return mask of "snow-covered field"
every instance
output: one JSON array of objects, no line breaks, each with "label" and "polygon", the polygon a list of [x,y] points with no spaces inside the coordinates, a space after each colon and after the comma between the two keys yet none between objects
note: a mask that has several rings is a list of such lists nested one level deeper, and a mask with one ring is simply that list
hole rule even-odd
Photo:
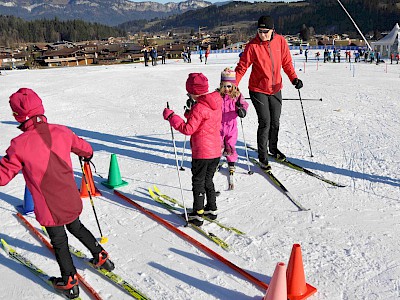
[{"label": "snow-covered field", "polygon": [[[237,54],[210,55],[209,64],[201,64],[195,55],[190,65],[179,60],[170,60],[165,64],[147,68],[140,64],[80,67],[40,70],[2,71],[0,78],[0,155],[4,155],[11,139],[20,133],[12,116],[7,98],[20,87],[33,88],[43,100],[49,122],[65,124],[77,134],[91,142],[95,150],[94,162],[100,175],[107,179],[111,153],[117,154],[121,175],[130,184],[119,189],[150,211],[166,219],[213,250],[262,281],[269,283],[277,262],[288,262],[293,243],[301,244],[307,282],[318,289],[312,300],[400,299],[400,136],[400,98],[400,65],[350,64],[317,63],[313,60],[304,67],[304,56],[293,55],[296,71],[305,84],[301,92],[313,156],[311,158],[300,101],[283,101],[279,147],[292,161],[332,180],[345,184],[345,188],[336,188],[319,180],[272,162],[273,172],[299,202],[311,210],[302,213],[253,166],[254,174],[249,176],[241,127],[238,144],[239,157],[235,190],[227,192],[227,172],[225,168],[215,176],[216,188],[222,192],[217,201],[220,220],[247,233],[244,237],[225,231],[213,224],[206,224],[205,228],[223,238],[231,245],[231,251],[225,251],[189,228],[183,227],[183,222],[149,198],[147,189],[155,183],[164,192],[180,200],[181,196],[169,124],[161,116],[167,101],[181,115],[186,99],[185,82],[189,72],[203,72],[208,78],[212,89],[219,85],[220,73],[225,67],[237,65]],[[116,272],[154,299],[261,299],[265,293],[236,272],[197,249],[119,198],[100,183],[103,179],[94,173],[94,181],[104,196],[94,198],[94,202],[103,234],[110,239],[105,246],[116,265]],[[0,188],[0,205],[1,215],[0,236],[49,274],[60,275],[53,255],[15,218],[15,206],[23,203],[25,182],[20,173],[9,185]],[[1,299],[61,299],[25,268],[12,260],[0,249]],[[126,293],[112,285],[79,261],[75,260],[79,271],[104,299],[129,299]],[[186,205],[190,208],[192,203],[191,189],[190,152],[186,150],[184,171],[180,173]],[[254,108],[251,104],[248,115],[243,121],[245,140],[255,146],[257,122]],[[89,200],[85,199],[81,220],[96,236],[100,236]],[[298,98],[298,93],[284,75],[283,98]],[[78,158],[72,157],[77,184],[81,185],[81,173]],[[184,137],[175,131],[175,138],[180,161]],[[248,71],[239,87],[247,98]],[[71,237],[70,243],[89,254],[78,241]],[[324,101],[308,101],[307,98],[322,98]],[[90,299],[82,288],[82,299]],[[35,227],[40,227],[33,218],[29,217]]]}]

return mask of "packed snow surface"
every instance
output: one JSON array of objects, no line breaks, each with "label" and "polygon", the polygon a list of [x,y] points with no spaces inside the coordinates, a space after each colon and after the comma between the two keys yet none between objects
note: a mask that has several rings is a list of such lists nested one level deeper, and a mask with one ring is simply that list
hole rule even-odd
[{"label": "packed snow surface", "polygon": [[[179,237],[115,195],[100,182],[107,179],[111,154],[116,154],[121,175],[130,185],[118,189],[145,208],[161,217],[262,281],[268,284],[278,261],[287,264],[293,244],[301,244],[306,281],[318,290],[311,300],[382,300],[400,298],[400,135],[400,65],[359,63],[319,63],[312,59],[305,64],[303,55],[293,52],[295,70],[305,86],[300,90],[304,112],[299,100],[284,100],[282,109],[279,148],[292,161],[316,173],[347,186],[342,188],[332,186],[305,174],[271,161],[272,171],[298,201],[311,210],[301,212],[252,164],[253,175],[249,175],[243,136],[249,145],[256,145],[257,120],[254,108],[251,103],[242,128],[239,121],[238,162],[235,177],[235,190],[228,191],[227,168],[223,168],[215,176],[214,183],[221,194],[217,199],[220,221],[246,232],[243,237],[206,222],[204,228],[224,239],[231,246],[228,252],[184,225],[183,221],[151,199],[147,189],[155,184],[163,192],[181,201],[181,194],[170,127],[161,115],[167,102],[181,116],[186,100],[185,82],[189,72],[203,72],[209,79],[211,91],[219,86],[220,74],[225,67],[236,67],[238,54],[211,54],[206,66],[193,54],[191,64],[178,60],[169,60],[163,65],[145,67],[141,64],[4,71],[0,77],[0,156],[4,155],[11,139],[20,134],[8,104],[8,97],[20,87],[31,87],[42,98],[49,123],[64,124],[91,143],[95,151],[94,160],[97,172],[93,171],[95,184],[103,195],[93,199],[102,231],[109,241],[105,246],[116,266],[115,272],[137,287],[152,299],[262,299],[265,292],[228,267]],[[50,275],[59,276],[59,270],[52,253],[25,228],[15,216],[15,206],[23,204],[25,183],[21,173],[8,185],[0,188],[0,202],[1,216],[0,237]],[[1,299],[62,299],[24,267],[12,260],[0,249]],[[130,299],[127,294],[104,279],[80,261],[75,259],[77,270],[96,289],[103,299]],[[189,142],[183,157],[184,135],[174,131],[178,163],[184,162],[180,175],[185,205],[190,209],[192,204]],[[81,220],[96,236],[100,237],[90,201],[85,198]],[[299,99],[298,92],[284,75],[283,98]],[[77,187],[81,186],[82,174],[77,157],[72,155]],[[250,69],[239,85],[245,97],[249,96],[247,86]],[[74,237],[70,237],[70,244],[90,254]],[[39,225],[31,215],[29,219],[38,230]],[[81,288],[82,299],[90,298]],[[256,158],[256,153],[249,149],[249,155]],[[310,139],[310,144],[307,139],[305,119]]]}]

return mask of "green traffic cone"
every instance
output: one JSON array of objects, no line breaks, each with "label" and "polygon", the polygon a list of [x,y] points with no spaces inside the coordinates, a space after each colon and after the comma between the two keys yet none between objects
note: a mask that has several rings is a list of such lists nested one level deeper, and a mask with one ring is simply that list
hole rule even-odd
[{"label": "green traffic cone", "polygon": [[123,186],[128,185],[128,182],[122,180],[121,177],[119,168],[117,160],[116,154],[111,154],[111,157],[109,171],[108,180],[106,181],[101,182],[101,184],[111,189],[112,189]]}]

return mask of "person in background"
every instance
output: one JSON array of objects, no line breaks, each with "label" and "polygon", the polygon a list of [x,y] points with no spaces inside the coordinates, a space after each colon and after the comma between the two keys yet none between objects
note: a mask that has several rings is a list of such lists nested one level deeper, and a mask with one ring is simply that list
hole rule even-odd
[{"label": "person in background", "polygon": [[257,143],[260,166],[265,169],[271,169],[268,160],[268,147],[270,153],[277,159],[285,159],[286,157],[278,148],[278,140],[279,126],[282,104],[282,83],[281,70],[282,68],[295,88],[299,89],[303,87],[302,81],[297,77],[292,63],[292,59],[287,42],[284,37],[276,33],[274,29],[274,19],[270,16],[261,16],[258,21],[257,35],[247,45],[235,69],[236,73],[236,83],[238,85],[249,67],[252,66],[249,82],[248,86],[251,100],[256,110],[258,118]]},{"label": "person in background", "polygon": [[187,48],[187,55],[188,63],[191,63],[191,50],[189,46]]},{"label": "person in background", "polygon": [[150,50],[150,54],[152,61],[152,66],[156,66],[157,64],[157,58],[158,56],[157,51],[155,47],[152,47],[151,52]]},{"label": "person in background", "polygon": [[147,47],[144,46],[143,51],[142,49],[144,58],[145,66],[148,66],[149,55],[149,51],[148,51]]},{"label": "person in background", "polygon": [[205,55],[205,64],[207,64],[207,62],[210,52],[210,48],[209,46],[206,50]]},{"label": "person in background", "polygon": [[[168,108],[164,108],[163,115],[164,119],[169,121],[172,127],[185,135],[191,135],[190,142],[192,153],[192,174],[193,208],[192,212],[188,214],[188,222],[198,226],[203,225],[203,215],[215,220],[217,216],[216,196],[213,178],[219,163],[221,154],[220,130],[222,114],[221,110],[222,104],[222,99],[219,93],[216,91],[209,93],[208,79],[201,73],[190,73],[186,82],[186,89],[189,95],[185,112],[186,122],[172,110]],[[208,203],[204,206],[205,199]]]},{"label": "person in background", "polygon": [[165,64],[166,62],[166,54],[167,56],[166,50],[164,47],[161,52],[162,64]]},{"label": "person in background", "polygon": [[35,215],[38,222],[45,227],[50,238],[61,273],[61,278],[51,278],[54,288],[59,290],[69,298],[75,298],[79,296],[79,291],[77,273],[68,246],[68,239],[65,228],[89,249],[93,256],[92,263],[98,268],[103,268],[109,271],[114,270],[114,265],[109,259],[108,253],[102,248],[93,235],[78,219],[83,207],[81,198],[75,182],[70,153],[73,152],[85,161],[89,161],[93,155],[93,150],[89,143],[80,138],[65,126],[47,123],[47,119],[44,115],[44,109],[42,101],[34,91],[28,88],[21,88],[10,96],[9,102],[15,119],[21,124],[17,127],[24,132],[12,140],[10,145],[0,162],[0,186],[7,185],[21,170],[27,186],[32,195]]},{"label": "person in background", "polygon": [[201,47],[199,49],[199,58],[201,63],[202,63],[203,55],[203,51]]},{"label": "person in background", "polygon": [[231,68],[225,68],[221,74],[221,79],[219,91],[223,99],[222,106],[222,124],[220,134],[221,132],[221,142],[223,150],[223,154],[226,158],[228,163],[230,173],[234,173],[235,169],[235,163],[238,159],[238,155],[236,151],[236,145],[238,136],[237,117],[244,118],[248,108],[248,104],[236,85],[236,74]]}]

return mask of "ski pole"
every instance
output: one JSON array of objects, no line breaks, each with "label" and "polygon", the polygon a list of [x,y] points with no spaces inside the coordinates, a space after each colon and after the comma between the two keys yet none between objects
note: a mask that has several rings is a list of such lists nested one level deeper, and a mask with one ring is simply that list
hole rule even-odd
[{"label": "ski pole", "polygon": [[240,121],[243,135],[243,139],[245,146],[245,151],[247,160],[248,170],[248,174],[251,175],[254,173],[251,169],[249,159],[247,147],[247,143],[246,143],[244,131],[243,126],[242,118],[240,118]]},{"label": "ski pole", "polygon": [[303,106],[300,90],[299,88],[298,90],[299,98],[301,105],[304,121],[307,135],[310,151],[311,157],[313,157],[310,141],[307,125],[304,111]]},{"label": "ski pole", "polygon": [[[288,101],[296,101],[300,99],[295,98],[284,98],[281,100]],[[301,99],[304,101],[322,101],[322,98],[317,99],[317,98],[313,99]],[[249,97],[244,98],[247,100],[251,100],[251,98]]]},{"label": "ski pole", "polygon": [[180,169],[181,171],[185,171],[184,167],[183,169],[184,159],[185,154],[186,138],[186,134],[184,137],[184,142],[182,152],[182,156]]},{"label": "ski pole", "polygon": [[[173,145],[175,158],[176,166],[177,171],[178,175],[179,184],[181,193],[181,197],[184,208],[184,212],[186,221],[186,225],[184,226],[188,226],[188,216],[186,207],[184,199],[183,192],[180,175],[178,160],[177,151],[174,136],[172,125],[170,125],[171,134]],[[167,107],[169,110],[169,104],[167,101]]]},{"label": "ski pole", "polygon": [[[317,98],[313,99],[301,99],[304,101],[322,101],[322,98],[316,99]],[[299,99],[293,98],[284,98],[281,100],[290,101],[296,101]]]},{"label": "ski pole", "polygon": [[91,194],[91,191],[89,186],[84,168],[81,157],[79,157],[79,160],[83,175],[83,178],[87,189],[91,204],[97,224],[101,236],[100,243],[100,244],[104,244],[108,242],[108,238],[103,236],[98,219],[94,204]]}]

